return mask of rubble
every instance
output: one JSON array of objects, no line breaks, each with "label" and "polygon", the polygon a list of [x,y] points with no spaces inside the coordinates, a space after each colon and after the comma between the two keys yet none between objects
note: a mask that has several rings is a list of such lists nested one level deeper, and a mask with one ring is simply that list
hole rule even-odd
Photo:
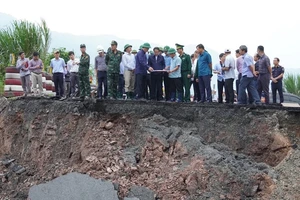
[{"label": "rubble", "polygon": [[[0,114],[0,158],[9,153],[10,158],[16,159],[18,165],[24,166],[27,170],[19,175],[13,172],[0,184],[0,198],[5,197],[24,199],[28,197],[29,190],[44,183],[50,183],[65,174],[76,172],[88,175],[94,178],[109,181],[118,198],[131,200],[142,199],[178,200],[209,199],[287,199],[299,199],[300,176],[298,172],[300,168],[300,155],[297,145],[300,136],[299,113],[295,111],[266,108],[245,107],[220,105],[177,104],[122,101],[78,102],[66,101],[62,102],[47,100],[24,99],[10,102]],[[0,164],[0,174],[6,174],[8,168]],[[34,101],[34,107],[30,107],[29,101]],[[74,110],[80,114],[74,116]]]}]

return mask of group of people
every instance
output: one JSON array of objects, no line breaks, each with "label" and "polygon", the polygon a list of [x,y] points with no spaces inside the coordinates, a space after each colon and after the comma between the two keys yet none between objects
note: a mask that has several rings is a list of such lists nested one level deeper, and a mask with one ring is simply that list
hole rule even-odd
[{"label": "group of people", "polygon": [[[97,55],[95,59],[95,71],[98,85],[97,98],[102,99],[114,99],[123,98],[140,100],[145,99],[156,101],[187,102],[212,102],[211,78],[213,74],[217,74],[218,96],[218,102],[223,104],[223,87],[225,91],[225,103],[233,104],[235,100],[234,81],[236,82],[237,104],[261,104],[261,96],[265,97],[265,103],[269,104],[269,85],[272,80],[273,103],[276,103],[276,92],[278,91],[280,98],[280,103],[283,103],[282,80],[284,72],[284,68],[279,65],[279,58],[275,58],[273,62],[274,66],[271,68],[270,59],[265,55],[263,46],[258,46],[254,59],[248,53],[247,47],[243,44],[236,52],[236,60],[231,54],[231,50],[227,49],[219,55],[220,61],[212,68],[212,59],[210,54],[205,49],[204,45],[200,44],[196,46],[196,51],[190,56],[184,52],[184,45],[175,44],[176,48],[164,47],[154,47],[152,51],[148,51],[151,47],[149,43],[145,43],[141,45],[139,51],[133,50],[132,45],[128,44],[124,46],[123,51],[118,50],[118,43],[112,40],[110,48],[105,52],[102,46],[97,47]],[[69,52],[70,59],[67,63],[61,58],[58,50],[53,52],[55,56],[51,61],[50,66],[52,70],[57,99],[63,100],[68,96],[76,98],[77,87],[80,92],[80,101],[91,97],[91,90],[89,77],[90,57],[86,52],[86,46],[81,43],[80,48],[82,54],[80,59],[75,58],[74,52]],[[42,75],[43,63],[38,57],[37,51],[33,55],[33,59],[29,61],[24,55],[24,52],[20,52],[17,67],[20,71],[24,95],[30,93],[30,80],[29,75],[31,74],[34,91],[35,95],[37,93],[36,88],[38,84],[40,94],[42,94]],[[70,83],[70,91],[65,95],[65,83],[66,77],[69,77]],[[190,93],[191,85],[195,93],[192,99]],[[236,78],[236,70],[238,73],[238,78]]]}]

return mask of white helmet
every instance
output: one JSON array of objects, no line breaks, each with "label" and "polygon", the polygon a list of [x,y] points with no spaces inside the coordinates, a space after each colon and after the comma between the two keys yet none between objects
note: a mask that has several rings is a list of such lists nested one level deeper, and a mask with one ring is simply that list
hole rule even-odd
[{"label": "white helmet", "polygon": [[100,52],[104,52],[104,48],[100,45],[98,45],[97,48],[97,52],[100,53]]}]

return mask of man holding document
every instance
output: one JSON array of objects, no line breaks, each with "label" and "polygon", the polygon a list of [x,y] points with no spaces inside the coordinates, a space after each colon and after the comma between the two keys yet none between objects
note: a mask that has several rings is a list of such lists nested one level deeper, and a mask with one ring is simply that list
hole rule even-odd
[{"label": "man holding document", "polygon": [[165,68],[165,62],[164,57],[160,54],[160,50],[159,47],[156,47],[152,50],[154,50],[154,54],[149,56],[148,63],[149,67],[153,68],[153,70],[151,73],[151,83],[150,96],[151,100],[158,101],[159,101],[163,100],[162,81],[163,72]]}]

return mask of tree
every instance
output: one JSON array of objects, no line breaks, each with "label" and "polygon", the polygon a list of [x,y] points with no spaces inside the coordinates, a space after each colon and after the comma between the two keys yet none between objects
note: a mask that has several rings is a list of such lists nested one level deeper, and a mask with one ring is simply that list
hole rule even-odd
[{"label": "tree", "polygon": [[285,76],[284,81],[284,86],[286,91],[293,94],[300,96],[300,75],[287,74],[287,76]]},{"label": "tree", "polygon": [[0,30],[0,86],[3,85],[5,71],[5,67],[15,63],[10,63],[11,55],[12,53],[16,58],[20,51],[24,51],[26,57],[30,57],[34,51],[40,52],[40,57],[43,61],[47,54],[50,45],[51,39],[50,29],[47,26],[46,21],[42,19],[40,24],[37,24],[26,21],[13,21],[11,25],[7,27]]}]

